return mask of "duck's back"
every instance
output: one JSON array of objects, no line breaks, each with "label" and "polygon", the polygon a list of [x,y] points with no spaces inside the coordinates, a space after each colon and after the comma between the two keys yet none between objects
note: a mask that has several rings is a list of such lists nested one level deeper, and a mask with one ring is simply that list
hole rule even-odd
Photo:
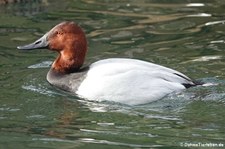
[{"label": "duck's back", "polygon": [[128,104],[133,105],[138,104],[142,104],[157,100],[172,92],[181,90],[186,88],[184,86],[193,86],[195,85],[190,78],[179,72],[159,65],[139,60],[129,59],[114,58],[110,59],[101,60],[92,64],[85,78],[78,88],[76,92],[78,95],[89,100],[99,100],[97,101],[108,100]]}]

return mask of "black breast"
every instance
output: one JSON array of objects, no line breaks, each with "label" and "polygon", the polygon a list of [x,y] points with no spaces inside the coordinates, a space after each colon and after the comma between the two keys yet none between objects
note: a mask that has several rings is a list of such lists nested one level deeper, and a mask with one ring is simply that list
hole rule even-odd
[{"label": "black breast", "polygon": [[63,74],[55,71],[55,70],[51,68],[48,73],[47,75],[47,79],[50,84],[59,88],[66,91],[73,92],[75,93],[82,82],[86,77],[86,75],[89,69],[89,67],[85,67],[80,69],[75,72],[67,74]]}]

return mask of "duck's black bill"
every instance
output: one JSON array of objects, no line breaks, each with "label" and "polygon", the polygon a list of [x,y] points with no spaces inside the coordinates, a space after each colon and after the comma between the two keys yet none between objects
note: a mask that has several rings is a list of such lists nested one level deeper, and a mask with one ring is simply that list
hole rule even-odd
[{"label": "duck's black bill", "polygon": [[17,49],[22,50],[26,50],[41,49],[49,47],[48,46],[47,35],[45,34],[44,36],[32,43],[27,45],[22,46],[18,46]]}]

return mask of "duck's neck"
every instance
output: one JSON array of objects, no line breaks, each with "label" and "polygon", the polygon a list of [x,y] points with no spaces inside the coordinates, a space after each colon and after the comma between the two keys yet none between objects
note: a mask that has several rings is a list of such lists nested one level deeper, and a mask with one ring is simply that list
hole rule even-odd
[{"label": "duck's neck", "polygon": [[56,59],[52,65],[52,69],[57,72],[63,74],[67,74],[78,71],[83,64],[85,59],[85,54],[87,53],[82,52],[78,52],[74,53],[69,50],[64,50],[60,52],[58,57]]}]

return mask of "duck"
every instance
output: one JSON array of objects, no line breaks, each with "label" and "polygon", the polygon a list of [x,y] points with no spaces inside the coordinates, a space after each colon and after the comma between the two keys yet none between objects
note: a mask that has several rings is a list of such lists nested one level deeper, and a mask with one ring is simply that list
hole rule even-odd
[{"label": "duck", "polygon": [[52,85],[65,91],[68,91],[85,100],[98,102],[105,101],[114,102],[129,105],[138,105],[147,104],[161,99],[171,93],[182,91],[182,90],[203,84],[191,79],[182,73],[167,67],[141,60],[129,58],[110,58],[97,61],[87,66],[84,66],[85,58],[87,51],[87,39],[82,28],[73,21],[65,21],[58,24],[40,38],[37,40],[29,44],[17,47],[17,49],[23,50],[42,49],[47,49],[58,52],[58,55],[52,64],[47,76],[47,81]]}]

